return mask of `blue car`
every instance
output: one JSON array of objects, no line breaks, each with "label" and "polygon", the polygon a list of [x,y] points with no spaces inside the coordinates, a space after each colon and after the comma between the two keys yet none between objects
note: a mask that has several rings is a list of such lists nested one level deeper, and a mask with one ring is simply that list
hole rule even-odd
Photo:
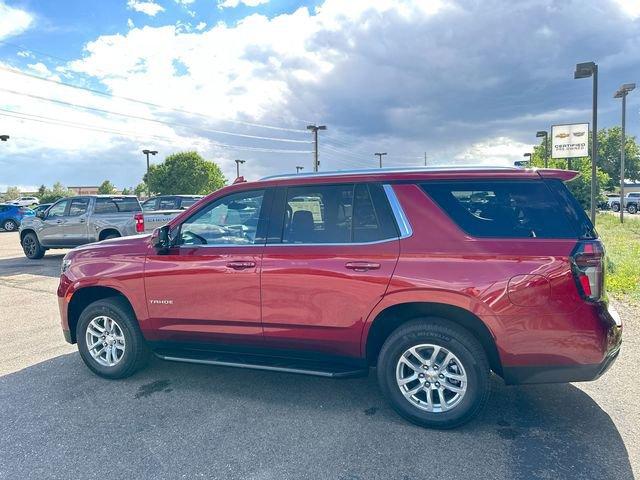
[{"label": "blue car", "polygon": [[6,231],[15,231],[18,229],[23,218],[27,216],[34,216],[35,214],[33,211],[27,208],[9,204],[0,204],[0,227]]}]

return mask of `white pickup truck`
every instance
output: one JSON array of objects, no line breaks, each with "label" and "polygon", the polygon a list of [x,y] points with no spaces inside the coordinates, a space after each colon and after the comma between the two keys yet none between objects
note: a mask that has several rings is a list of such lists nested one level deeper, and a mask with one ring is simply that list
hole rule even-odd
[{"label": "white pickup truck", "polygon": [[[637,213],[640,206],[640,192],[631,192],[624,197],[624,206],[629,213],[633,214]],[[610,200],[611,209],[615,212],[618,212],[620,209],[620,201],[618,195],[617,200],[612,198]]]}]

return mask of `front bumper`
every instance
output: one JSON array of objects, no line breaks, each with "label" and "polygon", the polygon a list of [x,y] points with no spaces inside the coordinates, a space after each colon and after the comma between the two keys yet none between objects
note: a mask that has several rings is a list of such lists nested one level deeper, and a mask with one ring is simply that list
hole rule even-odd
[{"label": "front bumper", "polygon": [[598,379],[609,369],[619,355],[622,341],[622,324],[616,310],[602,303],[599,313],[600,318],[606,329],[606,337],[604,341],[604,358],[600,363],[594,364],[527,366],[503,367],[503,377],[506,384],[564,383],[571,382],[591,381]]}]

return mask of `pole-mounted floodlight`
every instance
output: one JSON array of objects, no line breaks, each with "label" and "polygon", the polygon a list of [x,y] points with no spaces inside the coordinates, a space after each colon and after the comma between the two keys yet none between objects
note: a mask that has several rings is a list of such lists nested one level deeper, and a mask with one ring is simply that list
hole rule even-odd
[{"label": "pole-mounted floodlight", "polygon": [[237,168],[237,178],[241,177],[240,176],[240,164],[243,164],[247,162],[244,160],[236,159],[235,161]]},{"label": "pole-mounted floodlight", "polygon": [[544,138],[544,167],[548,169],[548,132],[546,131],[537,131],[536,136],[538,138]]},{"label": "pole-mounted floodlight", "polygon": [[0,135],[0,141],[1,141],[5,142],[9,140],[10,136],[8,135]]},{"label": "pole-mounted floodlight", "polygon": [[595,226],[596,220],[596,199],[597,177],[598,144],[597,113],[598,79],[598,66],[593,62],[584,62],[576,65],[576,69],[574,73],[574,79],[579,79],[593,77],[592,112],[592,133],[591,156],[592,165],[591,174],[591,221]]},{"label": "pole-mounted floodlight", "polygon": [[314,133],[314,146],[315,144],[314,153],[314,172],[318,172],[319,168],[318,153],[318,130],[325,130],[328,128],[324,125],[318,125],[320,126],[312,125],[308,125],[306,128]]},{"label": "pole-mounted floodlight", "polygon": [[620,155],[620,222],[624,223],[624,187],[625,167],[626,125],[626,97],[628,93],[634,90],[636,86],[634,82],[627,84],[623,84],[614,95],[614,98],[621,98],[622,100],[621,150]]},{"label": "pole-mounted floodlight", "polygon": [[387,152],[378,152],[373,155],[378,156],[379,160],[379,168],[382,168],[382,157],[387,155]]},{"label": "pole-mounted floodlight", "polygon": [[532,159],[532,153],[525,153],[524,152],[523,157],[528,157],[529,161],[528,159],[529,163]]},{"label": "pole-mounted floodlight", "polygon": [[295,167],[296,169],[296,173],[300,173],[300,171],[304,169],[304,166],[297,166]]}]

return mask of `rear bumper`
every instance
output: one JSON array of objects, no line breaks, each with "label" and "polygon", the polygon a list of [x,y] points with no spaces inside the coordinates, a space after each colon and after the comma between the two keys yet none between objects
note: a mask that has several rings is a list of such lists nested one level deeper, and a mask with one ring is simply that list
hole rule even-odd
[{"label": "rear bumper", "polygon": [[619,355],[622,341],[622,325],[617,312],[603,304],[600,308],[599,315],[601,320],[606,326],[606,337],[604,341],[604,358],[600,363],[592,364],[555,365],[533,366],[503,366],[503,378],[507,384],[563,383],[572,382],[591,381],[599,378],[609,369]]}]

